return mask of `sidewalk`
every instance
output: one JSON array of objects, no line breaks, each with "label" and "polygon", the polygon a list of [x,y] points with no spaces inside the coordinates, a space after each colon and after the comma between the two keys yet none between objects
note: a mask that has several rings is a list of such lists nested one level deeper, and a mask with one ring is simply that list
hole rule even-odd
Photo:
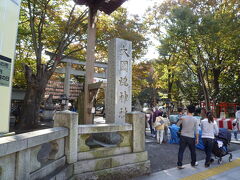
[{"label": "sidewalk", "polygon": [[192,167],[190,164],[184,165],[185,168],[181,170],[177,169],[176,167],[151,174],[152,175],[135,178],[132,180],[162,180],[160,179],[169,180],[179,180],[177,179],[186,180],[200,180],[204,179],[215,180],[239,180],[240,178],[240,150],[238,150],[232,152],[233,156],[233,161],[231,162],[228,161],[228,155],[227,155],[223,158],[223,162],[220,166],[217,162],[217,160],[214,161],[210,168],[205,168],[204,165],[204,160],[199,161],[199,165],[196,167]]}]

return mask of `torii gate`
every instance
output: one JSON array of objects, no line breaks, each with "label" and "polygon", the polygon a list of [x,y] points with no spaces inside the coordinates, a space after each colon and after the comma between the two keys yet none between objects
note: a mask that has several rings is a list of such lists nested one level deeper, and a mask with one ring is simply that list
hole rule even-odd
[{"label": "torii gate", "polygon": [[84,86],[84,124],[91,124],[92,122],[92,113],[91,115],[92,104],[89,86],[92,86],[94,75],[95,50],[96,36],[96,15],[98,10],[102,11],[107,14],[109,15],[124,3],[127,0],[74,0],[77,4],[81,5],[85,5],[89,7],[88,28],[87,48],[86,65],[85,88]]},{"label": "torii gate", "polygon": [[[56,73],[65,74],[64,81],[64,95],[65,93],[68,98],[70,95],[70,78],[71,74],[81,76],[85,76],[86,79],[86,73],[85,71],[77,70],[72,68],[72,64],[84,65],[86,68],[86,62],[82,62],[77,59],[76,59],[68,57],[60,61],[67,64],[66,65],[66,66],[62,68],[57,68],[55,71]],[[100,73],[95,73],[94,71],[94,77],[102,79],[107,79],[107,67],[108,67],[107,63],[94,62],[94,67],[103,68],[104,70],[104,72]],[[89,85],[89,91],[98,89],[99,86],[101,86],[100,82],[99,84],[93,84]]]},{"label": "torii gate", "polygon": [[[73,75],[82,76],[86,76],[86,71],[78,70],[72,68],[72,64],[82,65],[86,67],[84,68],[87,69],[86,66],[86,62],[84,61],[79,61],[79,59],[67,56],[61,60],[62,63],[66,63],[66,66],[62,68],[56,68],[55,73],[65,74],[64,81],[64,94],[66,94],[68,98],[70,95],[70,78],[71,74]],[[95,67],[104,69],[104,72],[100,73],[98,73],[94,72],[94,77],[97,78],[103,79],[107,79],[107,72],[108,64],[103,62],[94,62],[93,66]],[[54,54],[54,53],[47,51],[45,51],[46,55],[50,56],[51,58]],[[91,86],[93,86],[92,84]]]},{"label": "torii gate", "polygon": [[[86,68],[86,62],[82,62],[78,60],[73,58],[67,57],[60,61],[66,63],[66,66],[63,68],[57,68],[55,71],[56,73],[65,74],[64,81],[64,94],[68,97],[70,97],[70,78],[71,74],[81,76],[85,76],[86,79],[86,73],[85,71],[77,70],[72,68],[72,64],[85,65]],[[105,92],[106,88],[106,83],[98,82],[100,83],[97,83],[89,84],[88,89],[90,91],[90,95],[89,98],[91,101],[92,104],[94,100],[97,93],[100,88],[103,88]],[[95,73],[94,71],[94,77],[102,79],[107,79],[107,70],[108,66],[107,63],[94,62],[94,67],[103,68],[104,70],[104,72],[100,73]],[[83,93],[80,93],[78,99],[78,107],[79,119],[79,123],[84,123],[84,111],[82,111],[82,108],[84,108],[84,102]],[[93,122],[92,120],[91,118],[91,122]]]}]

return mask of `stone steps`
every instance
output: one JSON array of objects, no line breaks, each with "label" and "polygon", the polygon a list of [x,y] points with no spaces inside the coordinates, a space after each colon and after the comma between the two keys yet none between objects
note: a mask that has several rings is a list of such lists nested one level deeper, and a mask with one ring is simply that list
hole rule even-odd
[{"label": "stone steps", "polygon": [[113,168],[126,165],[133,164],[141,162],[146,162],[148,159],[148,155],[146,151],[142,152],[132,153],[118,155],[101,158],[86,160],[82,160],[75,163],[74,162],[74,166],[73,171],[74,175],[83,173],[96,171]]}]

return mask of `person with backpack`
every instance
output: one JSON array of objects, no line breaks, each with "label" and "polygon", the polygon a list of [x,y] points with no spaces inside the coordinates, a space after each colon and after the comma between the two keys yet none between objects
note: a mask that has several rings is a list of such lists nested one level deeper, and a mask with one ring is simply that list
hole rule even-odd
[{"label": "person with backpack", "polygon": [[156,116],[156,120],[154,124],[154,127],[156,131],[157,143],[162,144],[164,136],[164,130],[165,124],[164,120],[162,116],[158,116],[157,118]]},{"label": "person with backpack", "polygon": [[215,160],[211,159],[211,155],[214,143],[214,139],[215,135],[218,135],[219,131],[219,129],[216,122],[214,121],[213,116],[211,112],[207,112],[207,118],[205,118],[201,121],[202,139],[204,144],[206,157],[205,160],[205,167],[209,167],[210,165],[210,164]]},{"label": "person with backpack", "polygon": [[[194,167],[198,165],[198,162],[196,162],[196,153],[195,144],[198,144],[199,139],[199,135],[198,128],[197,119],[193,117],[193,113],[195,112],[195,106],[191,105],[190,105],[186,107],[188,111],[186,116],[183,116],[180,120],[177,125],[180,126],[182,123],[182,128],[180,138],[179,149],[178,156],[178,160],[177,165],[178,169],[182,169],[184,168],[182,165],[183,155],[186,147],[188,146],[191,153],[191,165]],[[196,134],[196,139],[195,137]]]}]

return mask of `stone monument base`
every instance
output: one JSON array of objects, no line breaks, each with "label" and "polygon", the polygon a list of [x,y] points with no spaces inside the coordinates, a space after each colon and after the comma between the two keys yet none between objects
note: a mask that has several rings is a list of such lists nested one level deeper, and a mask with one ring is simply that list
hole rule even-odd
[{"label": "stone monument base", "polygon": [[[147,158],[147,152],[141,152],[139,153],[134,153],[124,154],[116,156],[105,158],[101,158],[93,160],[85,160],[85,162],[81,161],[78,162],[74,164],[74,176],[70,179],[85,180],[91,179],[106,180],[119,179],[124,180],[139,176],[148,175],[150,174],[150,162]],[[83,172],[79,173],[76,171],[80,168]],[[81,166],[85,166],[84,171]],[[86,165],[90,165],[87,168]]]}]

